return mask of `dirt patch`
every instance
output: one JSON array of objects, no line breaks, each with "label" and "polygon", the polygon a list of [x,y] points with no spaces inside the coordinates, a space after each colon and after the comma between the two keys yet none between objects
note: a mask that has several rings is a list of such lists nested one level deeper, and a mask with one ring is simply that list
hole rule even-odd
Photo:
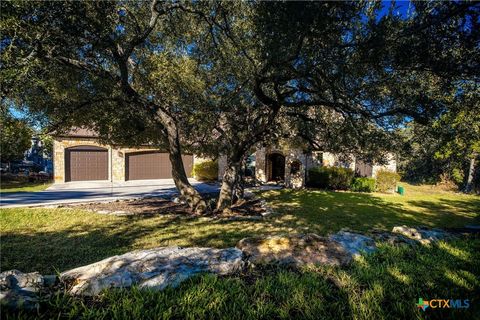
[{"label": "dirt patch", "polygon": [[241,201],[233,206],[232,205],[231,212],[236,215],[255,216],[262,215],[266,210],[264,200],[258,199],[253,199],[251,200],[245,200]]},{"label": "dirt patch", "polygon": [[[135,215],[186,215],[193,216],[192,212],[186,203],[177,198],[171,200],[163,198],[148,197],[148,198],[129,199],[119,200],[108,202],[90,202],[86,203],[62,205],[62,207],[80,209],[90,211],[101,214],[126,215],[130,216]],[[265,217],[270,216],[273,212],[263,199],[250,199],[246,200],[241,200],[229,209],[222,212],[217,212],[213,211],[206,216],[214,219],[251,220],[262,219]],[[210,198],[206,197],[207,202],[210,202],[210,207],[215,208],[214,198]]]},{"label": "dirt patch", "polygon": [[142,198],[140,199],[118,200],[113,202],[91,203],[87,203],[75,205],[71,205],[67,206],[96,212],[102,214],[129,215],[139,215],[172,214],[179,214],[190,215],[191,211],[186,204],[176,203],[166,199],[160,198]]},{"label": "dirt patch", "polygon": [[[86,210],[101,214],[126,215],[178,215],[194,215],[188,205],[176,198],[172,201],[167,199],[150,197],[152,198],[146,198],[119,200],[111,202],[96,202],[66,205],[67,208],[73,208]],[[207,216],[217,219],[241,220],[243,219],[250,220],[261,219],[274,213],[266,204],[265,200],[259,199],[249,199],[240,201],[229,209],[221,213],[213,212]],[[212,206],[214,209],[214,202]]]},{"label": "dirt patch", "polygon": [[230,208],[220,213],[216,212],[213,216],[220,219],[239,220],[255,220],[262,219],[272,214],[273,212],[266,204],[265,200],[261,199],[251,199],[247,200],[242,200]]}]

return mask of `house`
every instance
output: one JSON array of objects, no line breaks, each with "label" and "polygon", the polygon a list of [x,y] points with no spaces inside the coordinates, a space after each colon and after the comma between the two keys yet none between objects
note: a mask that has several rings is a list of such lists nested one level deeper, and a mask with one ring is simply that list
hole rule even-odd
[{"label": "house", "polygon": [[265,147],[258,147],[255,153],[255,176],[257,180],[261,182],[278,181],[284,181],[287,187],[298,188],[305,186],[309,169],[320,166],[337,166],[353,169],[357,175],[365,177],[375,177],[378,170],[383,169],[396,172],[396,163],[394,155],[389,155],[387,164],[382,165],[365,163],[352,157],[347,161],[332,153],[316,151],[307,152],[298,148],[287,148],[280,149],[269,146]]},{"label": "house", "polygon": [[33,136],[31,140],[31,145],[30,149],[25,152],[25,157],[24,162],[30,163],[41,171],[48,172],[46,173],[51,173],[53,169],[52,160],[47,151],[46,153],[45,147],[42,140],[37,136]]},{"label": "house", "polygon": [[[141,146],[134,148],[101,144],[96,133],[90,130],[82,128],[75,128],[64,134],[58,135],[54,138],[54,149],[53,158],[55,183],[61,183],[73,181],[101,181],[122,182],[135,180],[172,179],[171,166],[168,153],[148,146]],[[284,181],[287,187],[298,188],[304,186],[309,168],[321,166],[338,166],[350,168],[362,176],[375,177],[377,171],[382,168],[396,172],[396,162],[392,155],[386,165],[369,164],[357,161],[353,157],[348,161],[343,160],[338,156],[328,152],[306,152],[299,148],[278,148],[261,146],[257,148],[254,154],[255,162],[255,177],[259,182]],[[206,160],[191,154],[186,154],[182,156],[186,174],[190,178],[194,164]],[[219,157],[218,179],[221,180],[226,166],[226,157]]]},{"label": "house", "polygon": [[[67,132],[54,136],[53,156],[54,178],[55,183],[61,183],[75,181],[100,181],[123,182],[133,180],[164,179],[172,179],[171,166],[168,153],[148,146],[141,146],[134,148],[101,144],[96,133],[92,130],[81,128],[74,128]],[[190,178],[195,158],[192,154],[185,154],[182,158],[188,178]]]}]

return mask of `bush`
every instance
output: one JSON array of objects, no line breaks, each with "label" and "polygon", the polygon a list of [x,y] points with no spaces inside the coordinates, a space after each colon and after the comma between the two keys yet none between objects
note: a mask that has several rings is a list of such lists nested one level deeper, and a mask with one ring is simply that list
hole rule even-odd
[{"label": "bush", "polygon": [[374,178],[360,177],[356,178],[354,178],[351,185],[351,190],[357,192],[374,192],[375,190],[375,182],[376,182]]},{"label": "bush", "polygon": [[354,172],[350,169],[338,167],[317,167],[309,170],[308,179],[308,186],[312,187],[329,189],[336,190],[349,190],[354,174]]},{"label": "bush", "polygon": [[1,179],[2,182],[19,182],[21,183],[26,182],[28,181],[28,177],[26,175],[22,174],[15,174],[7,172],[7,173],[2,174],[0,179]]},{"label": "bush", "polygon": [[397,173],[392,171],[386,170],[379,170],[376,175],[376,190],[380,192],[394,192],[396,188],[397,183],[400,181],[400,175]]},{"label": "bush", "polygon": [[308,170],[308,173],[307,186],[317,188],[321,188],[326,189],[328,186],[328,174],[326,170],[324,170],[324,167],[316,167]]},{"label": "bush", "polygon": [[218,179],[218,162],[216,161],[205,161],[203,162],[194,164],[193,171],[192,169],[192,174],[197,180],[202,181],[214,181]]}]

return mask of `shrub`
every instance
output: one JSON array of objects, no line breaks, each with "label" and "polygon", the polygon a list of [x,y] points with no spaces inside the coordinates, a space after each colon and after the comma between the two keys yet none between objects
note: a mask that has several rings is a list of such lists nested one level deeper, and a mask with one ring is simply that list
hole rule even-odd
[{"label": "shrub", "polygon": [[375,190],[375,182],[376,182],[374,178],[360,177],[356,178],[354,178],[351,185],[351,190],[357,192],[374,192]]},{"label": "shrub", "polygon": [[396,188],[396,186],[400,179],[400,175],[397,173],[392,171],[386,170],[379,170],[376,175],[376,190],[380,192],[394,192]]},{"label": "shrub", "polygon": [[439,180],[436,184],[436,186],[439,190],[450,191],[458,191],[459,189],[459,185],[454,181],[453,180],[448,173],[442,173],[439,178]]},{"label": "shrub", "polygon": [[4,173],[6,174],[2,174],[0,179],[1,179],[2,182],[20,182],[20,183],[29,181],[28,180],[28,178],[26,175],[22,174]]},{"label": "shrub", "polygon": [[349,189],[354,175],[354,172],[350,169],[338,167],[317,167],[309,170],[308,179],[308,186],[335,190],[345,190]]},{"label": "shrub", "polygon": [[308,170],[308,177],[307,184],[309,187],[322,188],[326,189],[328,186],[328,174],[324,167],[315,167]]},{"label": "shrub", "polygon": [[212,181],[217,180],[218,176],[218,162],[216,161],[206,161],[199,163],[195,163],[192,171],[192,175],[198,180],[203,181]]}]

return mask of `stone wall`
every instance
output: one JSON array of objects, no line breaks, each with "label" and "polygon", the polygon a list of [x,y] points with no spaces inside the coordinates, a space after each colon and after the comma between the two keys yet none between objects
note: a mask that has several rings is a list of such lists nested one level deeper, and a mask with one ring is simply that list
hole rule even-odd
[{"label": "stone wall", "polygon": [[[257,180],[265,183],[268,179],[270,168],[266,157],[273,152],[280,153],[285,156],[285,183],[286,187],[295,188],[299,188],[305,186],[306,171],[312,168],[320,166],[335,166],[347,168],[355,171],[356,162],[353,157],[347,158],[328,152],[315,151],[308,154],[304,153],[303,150],[294,148],[285,150],[281,150],[269,147],[262,147],[257,149],[255,156],[255,175]],[[372,175],[374,178],[376,174],[381,168],[396,172],[396,163],[394,155],[390,155],[388,165],[372,165]],[[291,174],[292,164],[296,162],[300,162],[300,169],[293,175]]]},{"label": "stone wall", "polygon": [[[285,183],[286,187],[293,188],[302,188],[305,184],[305,173],[306,163],[310,155],[305,154],[302,149],[290,149],[285,154]],[[294,173],[290,172],[294,166],[298,165],[298,171]]]},{"label": "stone wall", "polygon": [[336,159],[333,153],[325,152],[323,152],[322,155],[322,166],[335,166],[336,162]]},{"label": "stone wall", "polygon": [[[255,154],[255,175],[257,180],[261,182],[267,182],[268,177],[271,170],[267,160],[267,156],[273,153],[281,153],[285,158],[285,183],[287,187],[296,188],[302,188],[305,182],[305,170],[308,157],[301,149],[296,149],[282,150],[271,148],[258,148]],[[292,167],[297,167],[298,164],[298,170],[293,174],[291,173]],[[310,163],[314,162],[310,158]]]},{"label": "stone wall", "polygon": [[354,157],[341,157],[338,155],[333,153],[327,152],[323,152],[322,155],[322,165],[325,166],[334,166],[339,167],[348,168],[352,170],[355,170],[355,161]]},{"label": "stone wall", "polygon": [[113,149],[112,152],[111,164],[111,169],[113,178],[112,181],[125,181],[125,150]]},{"label": "stone wall", "polygon": [[256,180],[263,182],[266,182],[267,178],[266,169],[266,149],[264,148],[258,148],[256,152],[255,153],[255,176]]}]

